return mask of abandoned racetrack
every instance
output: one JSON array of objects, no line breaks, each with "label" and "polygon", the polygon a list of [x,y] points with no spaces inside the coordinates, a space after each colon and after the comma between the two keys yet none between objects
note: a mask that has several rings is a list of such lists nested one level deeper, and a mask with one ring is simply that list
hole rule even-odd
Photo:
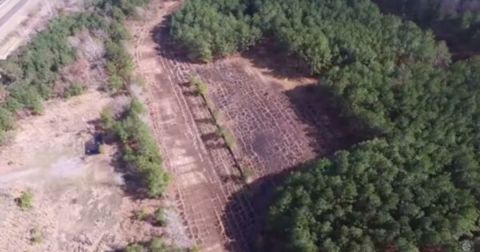
[{"label": "abandoned racetrack", "polygon": [[[166,167],[174,179],[168,195],[176,200],[176,205],[184,220],[188,234],[203,251],[253,251],[263,212],[254,202],[258,201],[249,192],[260,192],[260,201],[264,206],[269,191],[275,183],[274,178],[321,155],[329,154],[338,148],[347,146],[354,132],[350,130],[346,122],[340,121],[328,105],[328,100],[309,99],[311,92],[323,92],[312,86],[313,79],[296,77],[288,79],[275,69],[268,69],[258,60],[237,56],[207,64],[193,64],[176,51],[168,35],[168,16],[180,6],[180,2],[165,2],[158,0],[152,2],[142,21],[131,21],[130,25],[135,38],[134,51],[138,74],[146,80],[147,102],[155,135],[165,158]],[[189,83],[192,76],[197,76],[208,85],[208,92],[222,116],[222,123],[235,134],[237,147],[230,151],[223,138],[218,137],[215,121],[202,98]],[[248,171],[255,182],[246,185],[240,176]]]}]

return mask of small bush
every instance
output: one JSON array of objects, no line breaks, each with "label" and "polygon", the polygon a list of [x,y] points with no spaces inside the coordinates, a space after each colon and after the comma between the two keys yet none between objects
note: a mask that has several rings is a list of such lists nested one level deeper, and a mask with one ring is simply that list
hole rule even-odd
[{"label": "small bush", "polygon": [[149,197],[158,197],[162,195],[169,181],[169,176],[162,166],[162,158],[158,147],[154,137],[148,126],[141,118],[141,113],[145,110],[139,100],[133,99],[129,107],[120,119],[115,121],[112,115],[107,112],[102,113],[102,119],[105,128],[119,138],[122,145],[122,159],[127,163],[136,169],[148,191]]},{"label": "small bush", "polygon": [[111,108],[104,108],[101,114],[101,120],[104,127],[104,128],[108,130],[113,128],[115,124],[115,120],[113,112]]},{"label": "small bush", "polygon": [[219,110],[214,110],[213,112],[213,116],[214,120],[217,124],[221,124],[221,122],[225,121],[223,113]]},{"label": "small bush", "polygon": [[124,88],[124,82],[122,79],[122,78],[115,74],[112,74],[109,78],[108,84],[109,82],[109,87],[110,91],[117,92]]},{"label": "small bush", "polygon": [[136,244],[132,244],[126,247],[125,252],[145,252],[146,250],[142,245],[138,244],[134,243]]},{"label": "small bush", "polygon": [[166,216],[165,215],[165,211],[164,213],[163,209],[160,208],[155,211],[155,224],[159,226],[166,226],[167,222]]},{"label": "small bush", "polygon": [[236,149],[237,145],[235,136],[234,135],[229,129],[224,127],[220,127],[217,133],[219,135],[224,138],[225,142],[230,149],[232,150]]},{"label": "small bush", "polygon": [[77,82],[75,82],[70,86],[66,92],[66,97],[68,97],[77,96],[83,93],[85,88],[83,85]]},{"label": "small bush", "polygon": [[30,230],[30,234],[31,238],[30,239],[31,243],[36,244],[43,242],[44,238],[43,232],[39,229],[38,228],[34,228]]},{"label": "small bush", "polygon": [[244,182],[248,184],[249,183],[252,181],[254,174],[254,170],[249,167],[245,168],[243,168],[242,171],[242,178],[244,181]]},{"label": "small bush", "polygon": [[148,209],[143,208],[135,212],[135,218],[138,220],[144,221],[145,220],[148,218],[149,214],[147,210]]},{"label": "small bush", "polygon": [[150,252],[164,252],[171,251],[164,243],[160,238],[155,238],[150,242],[149,247]]},{"label": "small bush", "polygon": [[13,128],[14,124],[14,117],[12,113],[9,110],[2,107],[0,107],[0,130],[9,130]]},{"label": "small bush", "polygon": [[203,96],[206,100],[207,99],[208,93],[208,86],[206,83],[202,82],[198,76],[192,76],[190,79],[190,84],[195,86],[195,87],[199,94]]},{"label": "small bush", "polygon": [[0,145],[2,145],[6,143],[7,141],[6,133],[5,131],[0,129]]},{"label": "small bush", "polygon": [[24,191],[18,199],[18,203],[19,207],[23,210],[27,210],[32,208],[33,206],[33,195],[31,191]]},{"label": "small bush", "polygon": [[199,247],[195,246],[191,247],[188,251],[189,252],[201,252],[201,249]]}]

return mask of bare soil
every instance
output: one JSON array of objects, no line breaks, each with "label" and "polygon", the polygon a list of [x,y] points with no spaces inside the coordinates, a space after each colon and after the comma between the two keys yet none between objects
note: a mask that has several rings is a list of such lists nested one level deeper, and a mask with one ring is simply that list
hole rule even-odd
[{"label": "bare soil", "polygon": [[[296,68],[303,68],[298,64],[283,69],[286,64],[276,64],[248,54],[239,55],[207,64],[193,64],[185,56],[185,51],[179,49],[169,36],[168,27],[170,14],[180,7],[181,2],[153,0],[142,20],[129,22],[135,38],[134,51],[138,74],[145,79],[148,106],[155,135],[164,155],[166,167],[173,176],[173,181],[167,196],[175,200],[177,208],[184,222],[187,235],[204,251],[249,251],[254,250],[267,204],[273,188],[284,175],[317,157],[327,155],[339,148],[347,147],[358,139],[355,127],[338,117],[338,113],[330,104],[328,93],[324,88],[317,88],[316,80],[307,74],[292,74]],[[222,126],[229,128],[235,135],[237,148],[229,149],[223,138],[217,133],[218,129],[211,113],[196,89],[189,84],[191,76],[199,76],[208,86],[208,95],[220,112]],[[249,184],[245,184],[245,174],[249,174]]]},{"label": "bare soil", "polygon": [[[102,108],[113,100],[95,91],[77,97],[73,98],[67,102],[57,101],[48,104],[44,115],[36,117],[29,117],[18,122],[18,128],[11,143],[1,148],[0,159],[0,243],[5,251],[92,251],[109,239],[117,239],[115,234],[121,220],[121,207],[125,202],[121,187],[123,180],[110,163],[115,150],[107,147],[104,154],[90,157],[84,155],[84,143],[92,137],[93,126],[91,122],[98,119]],[[14,199],[27,189],[33,193],[33,208],[29,210],[20,210]],[[34,245],[30,240],[30,229],[39,229],[44,237],[42,242]]]},{"label": "bare soil", "polygon": [[[99,91],[104,87],[106,77],[104,67],[102,43],[85,31],[76,36],[68,39],[78,51],[78,60],[63,70],[55,86],[55,92],[61,97],[72,83],[80,83],[86,90],[84,94],[67,99],[57,98],[47,103],[41,116],[25,116],[18,121],[9,143],[0,147],[0,251],[114,251],[120,249],[133,242],[140,242],[164,235],[164,228],[153,225],[153,213],[160,207],[164,208],[166,213],[167,229],[177,236],[163,237],[166,243],[185,247],[191,244],[182,235],[180,218],[168,200],[148,199],[140,198],[128,190],[129,181],[124,180],[125,172],[118,160],[116,145],[104,145],[100,155],[90,156],[85,155],[87,142],[91,142],[99,128],[100,113],[107,106],[118,112],[129,102],[129,97],[119,96],[113,98],[107,93]],[[18,205],[18,197],[25,191],[33,192],[33,208],[28,210],[22,210]],[[140,220],[134,216],[141,210],[151,217],[146,220]],[[36,241],[32,240],[35,233],[42,237]]]}]

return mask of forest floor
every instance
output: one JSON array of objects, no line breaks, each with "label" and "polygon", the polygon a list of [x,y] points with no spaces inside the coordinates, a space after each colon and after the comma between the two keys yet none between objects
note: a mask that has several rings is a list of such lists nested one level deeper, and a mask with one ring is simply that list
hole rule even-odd
[{"label": "forest floor", "polygon": [[[203,251],[248,251],[253,250],[269,198],[276,182],[290,171],[319,156],[327,155],[337,149],[347,147],[358,139],[357,134],[348,123],[339,119],[337,111],[333,110],[326,91],[316,85],[316,81],[298,69],[300,64],[290,64],[288,59],[276,59],[270,49],[261,45],[245,55],[239,55],[207,64],[196,64],[188,60],[171,40],[168,33],[169,15],[181,6],[179,1],[153,0],[140,20],[128,22],[135,39],[133,50],[137,67],[137,74],[145,79],[148,107],[154,132],[165,159],[165,166],[172,175],[173,180],[167,196],[176,202],[176,207],[184,221],[186,232]],[[207,107],[201,95],[188,83],[192,76],[197,76],[208,85],[208,94],[215,108]],[[218,133],[217,123],[233,132],[236,144],[230,146]],[[212,109],[218,112],[215,117],[211,114]]]}]

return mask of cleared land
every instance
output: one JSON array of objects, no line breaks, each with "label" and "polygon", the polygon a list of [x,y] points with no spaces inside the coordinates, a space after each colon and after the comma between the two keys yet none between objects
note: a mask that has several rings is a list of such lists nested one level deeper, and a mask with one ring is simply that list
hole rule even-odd
[{"label": "cleared land", "polygon": [[[165,234],[165,231],[176,236],[163,237],[165,243],[188,247],[190,242],[183,235],[178,215],[169,207],[170,203],[164,200],[139,198],[129,190],[133,181],[124,178],[127,172],[118,161],[119,156],[115,145],[103,145],[102,154],[91,156],[86,155],[88,143],[93,141],[95,134],[102,132],[99,122],[100,114],[105,107],[110,107],[115,111],[120,110],[129,102],[129,98],[122,96],[112,97],[109,93],[98,91],[105,89],[104,51],[102,41],[96,38],[87,31],[83,31],[67,40],[77,49],[77,61],[63,69],[54,88],[54,93],[60,96],[66,95],[69,86],[73,83],[77,83],[85,89],[84,94],[65,100],[61,98],[54,99],[46,104],[42,115],[36,116],[21,115],[9,142],[0,148],[0,251],[116,251],[133,242],[145,241]],[[167,227],[165,228],[152,224],[151,218],[141,219],[137,217],[139,212],[146,216],[151,216],[160,207],[164,208]],[[26,191],[32,192],[32,209],[21,209],[18,198]]]},{"label": "cleared land", "polygon": [[[205,251],[252,251],[268,195],[279,176],[318,156],[330,153],[338,147],[347,146],[354,133],[346,123],[338,119],[336,112],[331,110],[328,100],[309,99],[313,92],[324,92],[311,85],[315,80],[299,76],[292,76],[270,64],[254,58],[249,59],[239,56],[207,64],[192,64],[183,55],[178,53],[168,34],[168,16],[181,4],[177,2],[165,2],[158,0],[152,2],[144,16],[144,21],[131,22],[130,26],[136,39],[134,51],[139,75],[145,78],[148,97],[148,105],[156,137],[166,160],[166,167],[174,177],[169,196],[177,201],[176,205],[183,218],[190,237]],[[219,136],[215,120],[201,96],[189,82],[192,76],[197,76],[208,85],[208,93],[219,112],[217,118],[225,128],[232,130],[238,146],[230,152],[223,138]],[[255,181],[246,186],[242,174],[248,174]]]},{"label": "cleared land", "polygon": [[[92,157],[84,157],[84,143],[90,139],[93,128],[92,122],[98,118],[102,107],[109,103],[112,99],[97,92],[91,92],[66,102],[59,101],[48,104],[44,115],[25,119],[19,122],[19,127],[12,142],[1,150],[0,159],[0,223],[0,243],[5,251],[25,251],[33,249],[37,251],[90,251],[97,248],[105,240],[114,238],[121,219],[121,208],[123,200],[121,187],[123,180],[110,163],[114,150],[106,148],[106,154]],[[22,211],[14,201],[25,190],[30,190],[33,194],[33,207],[29,210]],[[31,229],[37,229],[43,236],[42,241],[32,244]]]}]

